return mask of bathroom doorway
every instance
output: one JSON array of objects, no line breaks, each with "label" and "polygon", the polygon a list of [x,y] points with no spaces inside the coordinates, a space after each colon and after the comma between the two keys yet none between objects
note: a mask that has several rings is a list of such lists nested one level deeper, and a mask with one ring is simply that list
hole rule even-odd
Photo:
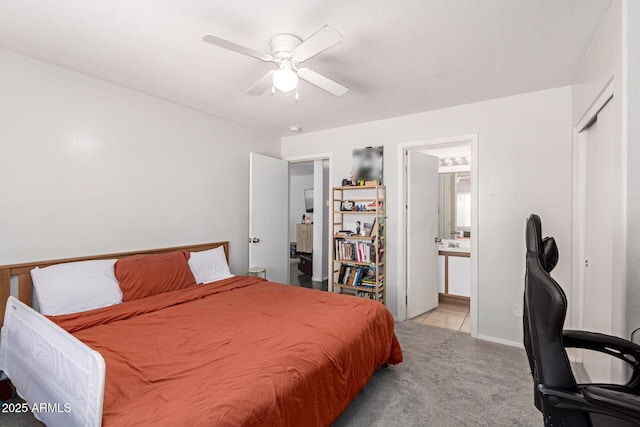
[{"label": "bathroom doorway", "polygon": [[[465,138],[427,142],[404,148],[405,154],[404,181],[405,233],[403,233],[405,250],[406,317],[420,323],[477,334],[477,322],[474,328],[475,310],[475,296],[477,292],[477,237],[474,232],[477,228],[477,195],[473,156],[475,135],[473,139]],[[424,167],[419,172],[409,165],[416,152],[437,159],[437,169],[431,168],[428,173],[438,176],[424,176]],[[411,189],[420,180],[430,180],[437,183],[436,195],[432,194],[420,201]],[[437,223],[435,235],[431,235],[433,228],[416,227],[421,221],[415,218],[429,216],[427,223]],[[415,240],[422,240],[422,245],[416,245]],[[425,268],[434,263],[436,268]],[[430,296],[422,300],[425,292]]]}]

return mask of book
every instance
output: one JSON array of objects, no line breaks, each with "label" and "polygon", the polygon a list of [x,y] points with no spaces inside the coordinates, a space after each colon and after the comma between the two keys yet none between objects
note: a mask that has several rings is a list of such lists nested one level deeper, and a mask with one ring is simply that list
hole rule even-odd
[{"label": "book", "polygon": [[337,283],[342,284],[344,279],[345,269],[346,271],[346,267],[345,265],[341,265],[339,271]]},{"label": "book", "polygon": [[367,236],[371,236],[374,224],[365,222],[363,227],[364,235]]},{"label": "book", "polygon": [[354,280],[354,286],[360,286],[362,278],[364,271],[364,267],[359,267],[357,270],[355,279]]},{"label": "book", "polygon": [[344,279],[344,283],[345,285],[349,283],[349,281],[352,271],[352,269],[349,265],[346,270],[345,276]]},{"label": "book", "polygon": [[352,268],[351,271],[348,283],[349,286],[354,286],[355,276],[356,278],[356,273],[357,269],[356,268]]},{"label": "book", "polygon": [[375,218],[373,223],[372,226],[372,230],[370,234],[369,234],[372,238],[372,240],[376,238],[378,234],[378,227],[377,218]]}]

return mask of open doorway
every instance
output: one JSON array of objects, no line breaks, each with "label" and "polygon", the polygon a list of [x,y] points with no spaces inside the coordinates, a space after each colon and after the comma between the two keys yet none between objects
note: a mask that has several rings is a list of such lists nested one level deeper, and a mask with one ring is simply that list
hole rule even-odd
[{"label": "open doorway", "polygon": [[477,336],[476,304],[477,292],[477,180],[477,161],[474,157],[477,140],[475,136],[408,144],[403,145],[403,183],[404,213],[403,218],[405,318],[431,325],[462,331]]},{"label": "open doorway", "polygon": [[328,212],[330,163],[328,159],[316,159],[304,161],[290,161],[289,166],[289,222],[288,226],[289,234],[289,284],[291,285],[324,290],[328,290],[328,258],[329,210]]}]

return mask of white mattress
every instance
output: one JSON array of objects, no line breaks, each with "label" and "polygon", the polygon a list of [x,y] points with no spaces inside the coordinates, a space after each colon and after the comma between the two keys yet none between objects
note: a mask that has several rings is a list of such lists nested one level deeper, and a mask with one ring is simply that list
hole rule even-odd
[{"label": "white mattress", "polygon": [[11,296],[7,302],[5,317],[0,339],[0,369],[6,373],[15,386],[18,393],[34,410],[34,415],[50,427],[63,426],[101,426],[105,375],[105,364],[102,356],[37,312]]}]

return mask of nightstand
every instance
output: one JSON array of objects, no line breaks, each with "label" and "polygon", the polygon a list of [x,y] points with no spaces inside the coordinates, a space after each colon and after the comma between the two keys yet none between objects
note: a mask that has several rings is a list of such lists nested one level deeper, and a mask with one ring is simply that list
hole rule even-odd
[{"label": "nightstand", "polygon": [[250,276],[262,277],[261,276],[266,280],[267,279],[266,268],[262,267],[253,267],[248,269],[247,274]]}]

